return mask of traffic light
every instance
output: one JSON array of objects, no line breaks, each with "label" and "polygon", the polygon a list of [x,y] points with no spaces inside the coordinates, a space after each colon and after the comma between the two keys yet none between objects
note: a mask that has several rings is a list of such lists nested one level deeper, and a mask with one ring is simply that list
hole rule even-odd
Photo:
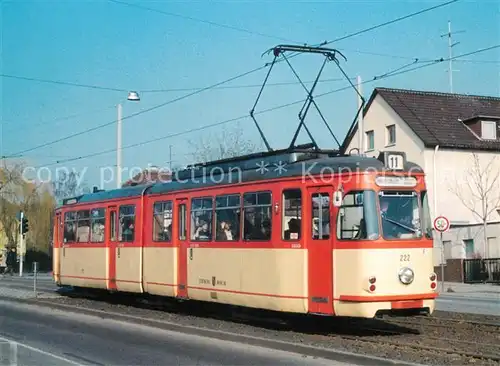
[{"label": "traffic light", "polygon": [[24,234],[28,232],[29,230],[28,219],[25,217],[23,217],[21,224],[21,233]]}]

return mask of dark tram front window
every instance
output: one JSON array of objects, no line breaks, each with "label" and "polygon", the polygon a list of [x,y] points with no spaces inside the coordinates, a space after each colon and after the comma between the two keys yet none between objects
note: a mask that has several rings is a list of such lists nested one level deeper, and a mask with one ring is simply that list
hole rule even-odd
[{"label": "dark tram front window", "polygon": [[420,214],[419,200],[416,192],[412,191],[384,191],[379,193],[380,214],[384,239],[416,239],[421,238],[422,232]]},{"label": "dark tram front window", "polygon": [[374,240],[379,237],[378,218],[376,206],[376,193],[373,191],[356,191],[347,193],[344,197],[337,218],[337,238],[340,240]]},{"label": "dark tram front window", "polygon": [[428,195],[427,191],[422,191],[421,194],[422,217],[422,221],[423,231],[425,235],[428,239],[432,239],[433,237],[433,224],[431,219],[429,206],[428,199]]}]

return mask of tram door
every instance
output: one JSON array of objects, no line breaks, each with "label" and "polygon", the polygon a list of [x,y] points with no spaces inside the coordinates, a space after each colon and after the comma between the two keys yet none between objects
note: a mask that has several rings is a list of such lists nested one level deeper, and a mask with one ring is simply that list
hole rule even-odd
[{"label": "tram door", "polygon": [[176,200],[176,208],[178,220],[177,231],[177,240],[178,244],[177,248],[178,252],[177,261],[178,261],[177,265],[178,271],[177,296],[183,298],[188,298],[188,245],[189,247],[187,233],[188,233],[187,226],[187,199],[183,198]]},{"label": "tram door", "polygon": [[331,186],[321,186],[308,188],[308,201],[310,209],[310,225],[306,225],[309,229],[308,249],[308,260],[309,312],[314,313],[331,314],[333,311],[333,256],[331,235],[334,227],[331,222],[331,203],[333,190]]},{"label": "tram door", "polygon": [[110,290],[117,290],[116,277],[116,270],[117,248],[117,225],[118,221],[117,216],[117,210],[116,206],[109,207],[109,221],[106,227],[109,228],[108,235],[108,246],[106,254],[107,254],[106,262],[108,266],[107,277],[107,288]]},{"label": "tram door", "polygon": [[64,251],[63,232],[64,229],[62,221],[62,216],[60,212],[56,213],[56,218],[54,224],[53,245],[52,249],[53,257],[53,278],[56,283],[60,281],[61,269],[61,262],[63,258],[62,252]]}]

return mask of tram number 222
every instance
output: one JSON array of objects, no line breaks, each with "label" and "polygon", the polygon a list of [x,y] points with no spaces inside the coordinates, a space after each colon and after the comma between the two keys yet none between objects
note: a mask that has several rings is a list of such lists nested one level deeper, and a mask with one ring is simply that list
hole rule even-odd
[{"label": "tram number 222", "polygon": [[400,257],[400,261],[402,262],[406,262],[410,261],[410,254],[401,254]]}]

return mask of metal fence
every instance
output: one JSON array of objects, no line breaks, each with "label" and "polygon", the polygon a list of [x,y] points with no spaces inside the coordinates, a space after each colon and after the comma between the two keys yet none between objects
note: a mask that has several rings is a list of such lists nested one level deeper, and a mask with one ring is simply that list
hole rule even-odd
[{"label": "metal fence", "polygon": [[486,259],[464,259],[463,263],[464,279],[464,283],[491,283],[500,284],[500,258],[490,258]]}]

